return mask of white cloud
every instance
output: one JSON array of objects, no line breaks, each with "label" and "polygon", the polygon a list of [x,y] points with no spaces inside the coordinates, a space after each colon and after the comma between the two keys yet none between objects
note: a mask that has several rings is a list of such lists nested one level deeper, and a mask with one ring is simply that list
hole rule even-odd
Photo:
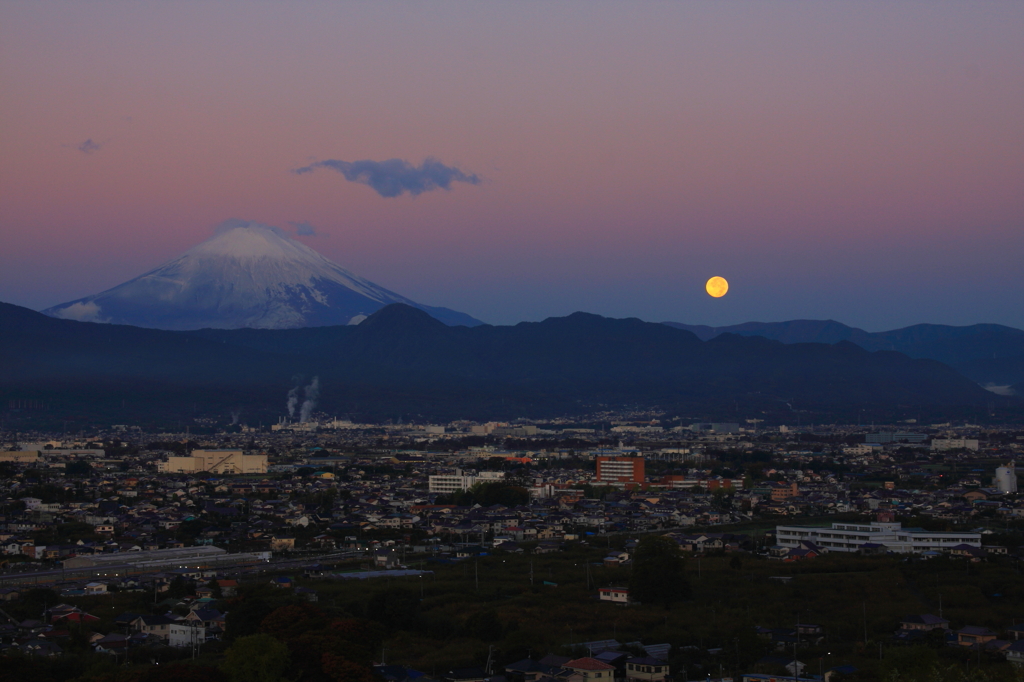
[{"label": "white cloud", "polygon": [[101,307],[94,302],[77,302],[59,310],[54,311],[55,316],[63,319],[67,319],[85,322],[97,322],[104,323],[110,320],[101,316]]}]

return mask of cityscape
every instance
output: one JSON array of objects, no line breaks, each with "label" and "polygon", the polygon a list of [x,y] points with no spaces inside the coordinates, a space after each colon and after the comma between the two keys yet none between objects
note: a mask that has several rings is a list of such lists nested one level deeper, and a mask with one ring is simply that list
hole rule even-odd
[{"label": "cityscape", "polygon": [[[1024,513],[1014,464],[1024,450],[1024,427],[943,423],[879,426],[768,426],[757,420],[664,426],[656,413],[593,414],[589,420],[374,425],[319,415],[303,423],[283,417],[267,429],[197,420],[194,433],[150,433],[126,424],[81,435],[4,432],[0,463],[4,473],[2,608],[5,647],[33,659],[67,656],[83,645],[114,663],[209,661],[256,624],[231,618],[241,608],[283,609],[290,617],[315,618],[327,603],[353,613],[368,598],[361,615],[375,626],[365,674],[398,680],[426,677],[444,682],[604,676],[637,679],[856,679],[913,664],[927,648],[929,666],[976,666],[994,676],[1024,660],[1023,623],[1014,617]],[[637,580],[635,568],[650,538],[666,538],[684,566],[675,579],[689,590],[673,600]],[[852,574],[865,579],[862,620],[821,607],[816,596],[803,609],[797,591],[821,589],[814,577]],[[511,600],[532,599],[535,611],[578,609],[561,631],[517,634],[492,594]],[[708,625],[706,584],[724,581],[795,602],[781,611],[719,595],[711,609],[731,626]],[[887,585],[893,605],[916,604],[915,613],[896,613],[878,600],[874,575],[904,575],[920,584]],[[448,623],[458,643],[419,622],[428,618],[467,616],[475,626]],[[415,599],[420,605],[395,613],[374,611],[376,601]],[[453,589],[476,595],[457,610],[444,607]],[[965,592],[964,578],[985,588],[974,597]],[[665,621],[651,631],[650,617]]]},{"label": "cityscape", "polygon": [[726,1],[237,0],[0,1],[0,682],[1024,682],[1024,272],[1024,4],[1020,0]]}]

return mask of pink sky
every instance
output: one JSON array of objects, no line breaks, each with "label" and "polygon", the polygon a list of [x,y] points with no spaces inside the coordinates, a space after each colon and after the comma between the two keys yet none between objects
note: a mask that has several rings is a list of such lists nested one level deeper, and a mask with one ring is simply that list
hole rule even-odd
[{"label": "pink sky", "polygon": [[[180,254],[230,217],[284,226],[306,220],[320,233],[301,240],[357,273],[424,304],[448,306],[496,324],[585,311],[613,316],[712,324],[827,317],[877,331],[922,322],[1024,324],[1024,3],[904,2],[419,2],[97,2],[7,2],[0,6],[0,300],[38,309],[110,288]],[[481,177],[484,182],[389,199],[328,169],[297,176],[289,171],[319,160],[404,159],[419,165],[427,156]],[[715,301],[702,292],[711,274],[730,279],[730,294]]]}]

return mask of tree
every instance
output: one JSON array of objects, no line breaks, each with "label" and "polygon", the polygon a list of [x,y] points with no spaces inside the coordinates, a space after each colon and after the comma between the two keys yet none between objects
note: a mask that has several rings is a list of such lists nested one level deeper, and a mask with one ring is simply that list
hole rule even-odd
[{"label": "tree", "polygon": [[91,474],[93,470],[92,466],[87,462],[83,460],[77,460],[66,464],[65,469],[65,474],[68,476],[87,476]]},{"label": "tree", "polygon": [[287,646],[270,635],[258,634],[239,638],[227,651],[221,669],[231,682],[279,682],[285,679],[285,675],[289,668],[289,651]]},{"label": "tree", "polygon": [[646,603],[658,603],[669,609],[674,602],[687,598],[690,594],[690,587],[684,573],[684,561],[678,544],[669,537],[657,535],[649,535],[640,540],[634,553],[632,573],[629,584],[631,598]]}]

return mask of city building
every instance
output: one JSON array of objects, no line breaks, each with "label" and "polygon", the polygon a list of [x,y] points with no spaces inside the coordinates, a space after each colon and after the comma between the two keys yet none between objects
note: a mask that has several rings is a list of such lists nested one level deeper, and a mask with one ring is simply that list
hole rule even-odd
[{"label": "city building", "polygon": [[776,535],[778,546],[794,548],[799,547],[802,542],[810,542],[827,551],[840,552],[858,552],[866,545],[883,545],[887,550],[898,553],[922,553],[928,551],[947,551],[959,545],[981,548],[981,533],[962,531],[939,532],[913,528],[903,528],[900,522],[873,522],[869,524],[853,523],[833,523],[831,528],[800,526],[777,526]]},{"label": "city building", "polygon": [[39,450],[25,450],[23,451],[4,451],[0,452],[0,462],[11,462],[29,464],[38,462],[41,458]]},{"label": "city building", "polygon": [[267,474],[268,455],[245,455],[242,450],[225,450],[194,450],[189,457],[169,457],[167,461],[158,463],[158,470],[162,473],[192,473],[207,472],[217,474]]},{"label": "city building", "polygon": [[910,443],[924,443],[927,439],[927,435],[922,433],[902,432],[879,432],[881,433],[866,434],[864,443],[869,444]]},{"label": "city building", "polygon": [[705,432],[712,432],[718,434],[738,434],[740,430],[739,423],[695,423],[688,427],[691,431],[698,433]]},{"label": "city building", "polygon": [[607,485],[642,485],[645,481],[645,461],[643,457],[631,457],[597,456],[596,461],[596,473],[595,482]]},{"label": "city building", "polygon": [[997,468],[993,481],[993,485],[1000,493],[1016,493],[1018,489],[1017,482],[1017,477],[1015,469],[1015,463],[1012,461],[1005,466]]},{"label": "city building", "polygon": [[456,469],[454,474],[429,475],[428,479],[429,493],[449,494],[454,492],[467,490],[478,483],[498,482],[504,480],[504,472],[485,471],[475,475],[466,474],[460,469]]},{"label": "city building", "polygon": [[964,439],[933,439],[931,445],[931,449],[939,451],[961,449],[976,451],[979,449],[979,441],[975,439]]}]

